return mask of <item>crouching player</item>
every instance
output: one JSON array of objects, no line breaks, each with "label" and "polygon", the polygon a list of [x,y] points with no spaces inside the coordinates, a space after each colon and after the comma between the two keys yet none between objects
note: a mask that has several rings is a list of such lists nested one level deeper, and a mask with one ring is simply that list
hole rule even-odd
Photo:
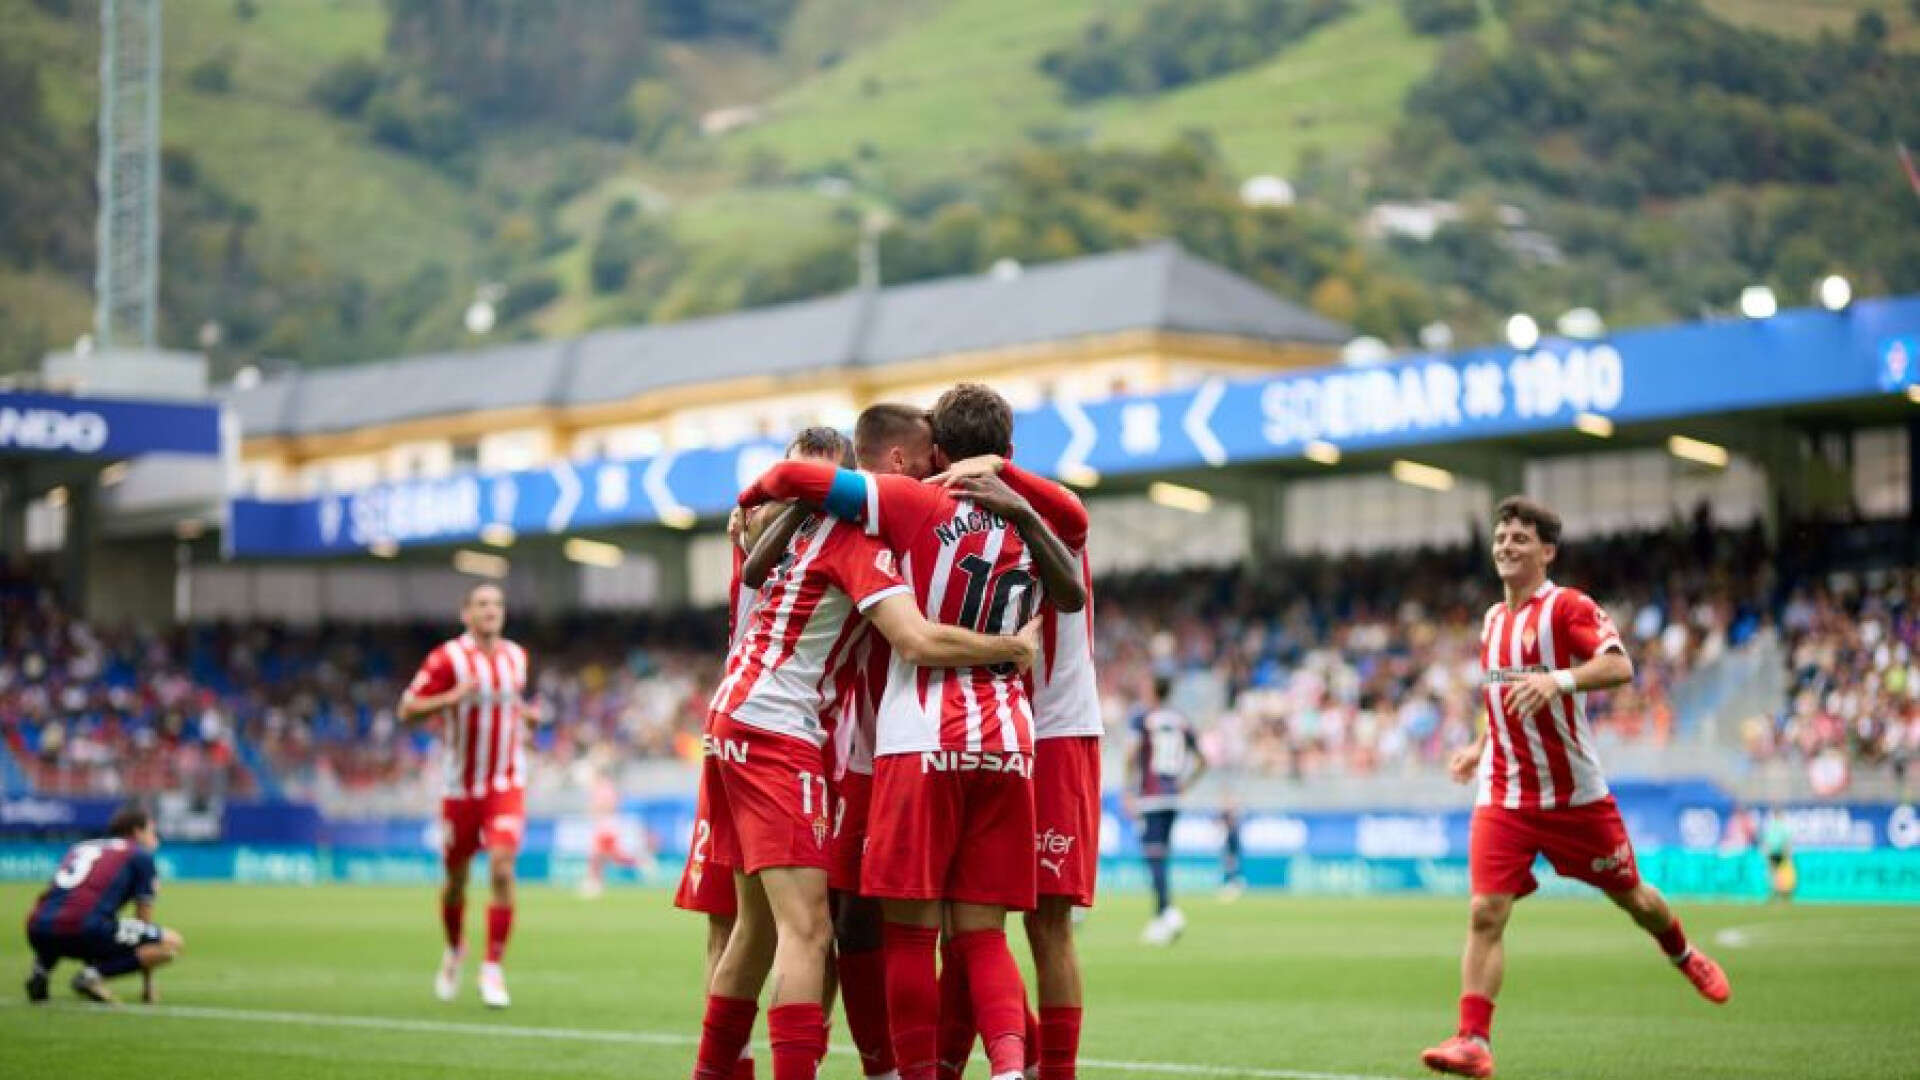
[{"label": "crouching player", "polygon": [[[153,853],[160,841],[152,817],[142,808],[125,808],[116,813],[109,824],[108,837],[79,843],[70,848],[27,920],[27,936],[35,961],[25,989],[29,1001],[37,1003],[47,1000],[49,978],[58,961],[71,958],[82,965],[70,983],[76,993],[99,1003],[116,1004],[106,980],[139,971],[143,978],[143,1001],[157,1001],[151,972],[176,958],[185,947],[181,934],[152,923],[157,874]],[[135,906],[132,918],[118,914],[129,901]]]}]

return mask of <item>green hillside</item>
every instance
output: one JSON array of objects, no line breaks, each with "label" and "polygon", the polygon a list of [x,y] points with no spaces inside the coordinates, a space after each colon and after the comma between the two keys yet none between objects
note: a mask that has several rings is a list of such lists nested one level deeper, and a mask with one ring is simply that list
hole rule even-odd
[{"label": "green hillside", "polygon": [[[976,270],[1002,255],[1039,260],[1169,235],[1369,331],[1405,340],[1428,317],[1483,333],[1511,306],[1598,303],[1625,322],[1689,314],[1735,282],[1838,263],[1821,240],[1791,234],[1794,221],[1814,221],[1835,238],[1899,236],[1898,188],[1884,169],[1895,134],[1920,143],[1911,118],[1875,104],[1910,71],[1920,20],[1912,1],[1479,0],[900,0],[645,0],[578,4],[540,33],[509,21],[529,0],[167,0],[163,318],[166,344],[189,345],[215,323],[224,369],[270,355],[326,364],[471,343],[459,315],[483,286],[498,286],[502,338],[568,334],[605,324],[676,318],[847,287],[861,220],[883,211],[888,280]],[[90,307],[97,0],[0,0],[0,77],[29,80],[0,174],[0,370],[22,367],[86,329]],[[1713,71],[1685,84],[1711,105],[1730,94],[1774,115],[1771,137],[1825,139],[1844,168],[1791,171],[1694,162],[1699,178],[1670,193],[1657,175],[1628,177],[1643,148],[1613,146],[1610,160],[1583,160],[1580,116],[1488,126],[1473,118],[1475,94],[1503,104],[1477,63],[1528,75],[1539,56],[1569,55],[1544,69],[1608,115],[1649,115],[1608,73],[1634,67],[1611,50],[1610,28],[1641,34],[1651,27],[1737,51],[1713,61],[1767,72],[1819,64],[1829,85],[1758,93]],[[1369,201],[1435,195],[1520,206],[1566,261],[1532,267],[1478,217],[1421,248],[1367,240],[1358,225]],[[1850,267],[1869,288],[1920,288],[1914,259],[1867,242]],[[1289,177],[1302,200],[1291,212],[1244,209],[1233,196],[1239,179],[1264,172]],[[1699,224],[1756,215],[1788,255],[1738,250]],[[1065,82],[1063,56],[1117,66],[1112,86]],[[1701,234],[1710,240],[1679,269],[1649,266]],[[1604,198],[1584,188],[1580,172],[1607,174]],[[718,109],[734,110],[734,127],[704,132]],[[1584,39],[1572,53],[1537,46]]]}]

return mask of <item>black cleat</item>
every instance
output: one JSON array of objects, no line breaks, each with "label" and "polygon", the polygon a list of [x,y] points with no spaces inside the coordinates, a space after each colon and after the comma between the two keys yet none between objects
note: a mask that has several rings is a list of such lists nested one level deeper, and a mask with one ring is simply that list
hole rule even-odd
[{"label": "black cleat", "polygon": [[76,973],[70,984],[76,994],[98,1003],[110,1005],[117,1004],[117,1000],[107,986],[106,981],[93,967],[89,966]]},{"label": "black cleat", "polygon": [[26,980],[25,987],[26,997],[29,1002],[37,1004],[45,1002],[49,995],[49,987],[47,973],[40,971],[36,971]]}]

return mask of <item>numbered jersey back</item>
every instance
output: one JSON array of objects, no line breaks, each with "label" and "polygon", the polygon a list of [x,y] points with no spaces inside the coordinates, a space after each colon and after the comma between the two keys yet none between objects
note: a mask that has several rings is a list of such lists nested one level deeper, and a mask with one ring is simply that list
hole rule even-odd
[{"label": "numbered jersey back", "polygon": [[85,841],[70,848],[29,917],[29,930],[39,933],[72,934],[114,925],[119,909],[129,901],[152,899],[157,876],[152,855],[134,842],[120,838]]},{"label": "numbered jersey back", "polygon": [[[868,527],[900,555],[902,571],[927,619],[996,635],[1016,632],[1035,612],[1041,595],[1029,554],[1016,528],[996,515],[942,490],[904,477],[871,477]],[[1032,751],[1033,717],[1023,678],[1011,668],[918,669],[894,656],[878,718],[877,753],[883,755],[939,750],[1028,755]]]}]

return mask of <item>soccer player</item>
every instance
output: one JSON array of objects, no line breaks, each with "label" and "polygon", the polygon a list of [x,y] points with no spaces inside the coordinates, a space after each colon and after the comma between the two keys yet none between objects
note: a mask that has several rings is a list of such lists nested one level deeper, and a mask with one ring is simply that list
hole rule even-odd
[{"label": "soccer player", "polygon": [[[714,973],[736,923],[738,905],[731,863],[721,861],[714,840],[710,770],[703,767],[698,786],[695,818],[687,861],[674,901],[675,907],[707,915],[708,928],[704,985],[710,988]],[[807,514],[777,511],[770,505],[753,515],[737,511],[728,520],[734,568],[729,586],[729,650],[745,635],[761,597],[760,590],[774,565],[784,556],[792,535]],[[844,438],[832,428],[814,427],[800,432],[787,447],[787,458],[839,463],[847,450]],[[756,1074],[749,1041],[744,1040],[729,1080],[752,1080]]]},{"label": "soccer player", "polygon": [[456,997],[465,953],[463,941],[465,896],[471,859],[482,847],[487,851],[491,889],[485,959],[480,969],[479,988],[484,1004],[501,1009],[511,1004],[501,963],[511,930],[514,911],[514,866],[524,830],[525,724],[535,711],[524,700],[528,679],[528,655],[521,646],[503,637],[507,607],[501,586],[483,582],[469,589],[461,613],[466,632],[437,646],[425,660],[402,697],[398,711],[402,721],[417,722],[437,715],[444,717],[443,737],[445,744],[442,810],[444,881],[441,918],[447,946],[433,986],[440,1001]]},{"label": "soccer player", "polygon": [[[1042,606],[1042,655],[1029,676],[1034,722],[1036,908],[1026,914],[1023,922],[1036,969],[1039,1015],[1028,1017],[1029,1063],[1037,1063],[1040,1080],[1074,1080],[1085,992],[1073,934],[1073,907],[1092,907],[1098,866],[1101,742],[1104,728],[1093,660],[1091,571],[1087,558],[1084,508],[1068,489],[1036,477],[1022,477],[1023,486],[1047,496],[1038,506],[1045,517],[1049,509],[1068,504],[1079,511],[1046,518],[1075,561],[1087,601],[1077,610],[1065,611],[1050,599]],[[941,972],[941,1027],[938,1053],[943,1074],[962,1075],[975,1033],[964,966],[949,954]],[[955,483],[966,477],[1001,474],[1007,463],[1003,457],[990,456],[957,463],[939,475],[942,482]]]},{"label": "soccer player", "polygon": [[[775,1079],[811,1078],[825,1047],[824,985],[831,928],[828,903],[830,811],[829,764],[823,751],[840,712],[833,696],[838,669],[869,625],[888,638],[897,664],[941,668],[1001,665],[1024,671],[1038,651],[1037,627],[1002,636],[929,623],[914,604],[891,551],[858,528],[823,515],[808,518],[763,594],[746,634],[730,653],[727,676],[714,694],[705,742],[715,846],[733,867],[740,912],[712,980],[694,1080],[717,1080],[730,1074],[751,1030],[758,994],[770,970],[777,973],[768,1017]],[[779,467],[835,471],[826,463],[788,461]]]},{"label": "soccer player", "polygon": [[[1025,992],[1004,935],[1005,912],[1034,906],[1032,715],[1023,679],[1011,666],[916,671],[896,652],[879,714],[874,792],[861,891],[884,901],[888,1005],[895,1055],[903,1080],[930,1080],[935,1075],[939,1003],[935,963],[945,900],[956,960],[966,968],[974,1009],[995,1080],[1020,1076],[1025,1063]],[[1038,570],[1066,611],[1085,604],[1072,564],[1028,498],[1008,498],[980,478],[951,490],[910,480],[787,462],[774,468],[742,494],[741,506],[792,497],[858,522],[899,554],[917,600],[928,616],[956,625],[1003,631],[1026,623],[1038,602]],[[945,393],[930,414],[939,465],[988,454],[1011,456],[1012,414],[1004,399],[986,387],[964,383]],[[1009,484],[1022,475],[1008,468]]]},{"label": "soccer player", "polygon": [[[83,965],[69,983],[76,994],[107,1005],[117,1002],[106,981],[138,970],[143,975],[143,1001],[157,1001],[151,973],[179,956],[184,947],[183,935],[152,923],[158,873],[153,856],[161,841],[151,815],[141,808],[121,808],[109,822],[107,838],[86,841],[72,846],[26,920],[27,936],[34,960],[25,989],[30,1003],[47,1001],[49,976],[60,959],[75,959]],[[133,917],[120,917],[119,911],[130,901],[134,906]]]},{"label": "soccer player", "polygon": [[1489,609],[1483,622],[1482,645],[1488,725],[1474,744],[1453,754],[1449,770],[1460,783],[1477,775],[1477,793],[1470,834],[1471,918],[1463,961],[1458,1033],[1421,1056],[1428,1068],[1461,1076],[1492,1077],[1491,1022],[1504,971],[1504,932],[1515,902],[1538,887],[1531,866],[1542,853],[1558,873],[1598,887],[1656,941],[1681,974],[1710,1002],[1725,1003],[1731,984],[1718,964],[1692,946],[1662,895],[1639,877],[1630,840],[1594,750],[1595,733],[1587,717],[1586,694],[1627,684],[1634,667],[1609,616],[1583,592],[1557,586],[1545,576],[1557,552],[1562,523],[1552,509],[1523,497],[1510,497],[1495,508],[1492,557],[1506,597]]},{"label": "soccer player", "polygon": [[640,856],[626,850],[619,833],[619,792],[613,775],[616,767],[610,748],[603,743],[590,750],[586,764],[589,814],[592,830],[587,870],[579,888],[582,898],[595,899],[604,893],[606,869],[609,863],[632,870],[641,868]]},{"label": "soccer player", "polygon": [[1152,945],[1169,945],[1184,931],[1187,920],[1171,900],[1170,879],[1171,838],[1183,793],[1197,783],[1208,767],[1193,725],[1185,715],[1167,705],[1172,685],[1169,677],[1157,674],[1152,681],[1151,697],[1147,705],[1130,719],[1131,740],[1127,756],[1128,790],[1134,792],[1133,803],[1142,823],[1142,852],[1149,869],[1155,896],[1155,916],[1143,931],[1142,942]]}]

